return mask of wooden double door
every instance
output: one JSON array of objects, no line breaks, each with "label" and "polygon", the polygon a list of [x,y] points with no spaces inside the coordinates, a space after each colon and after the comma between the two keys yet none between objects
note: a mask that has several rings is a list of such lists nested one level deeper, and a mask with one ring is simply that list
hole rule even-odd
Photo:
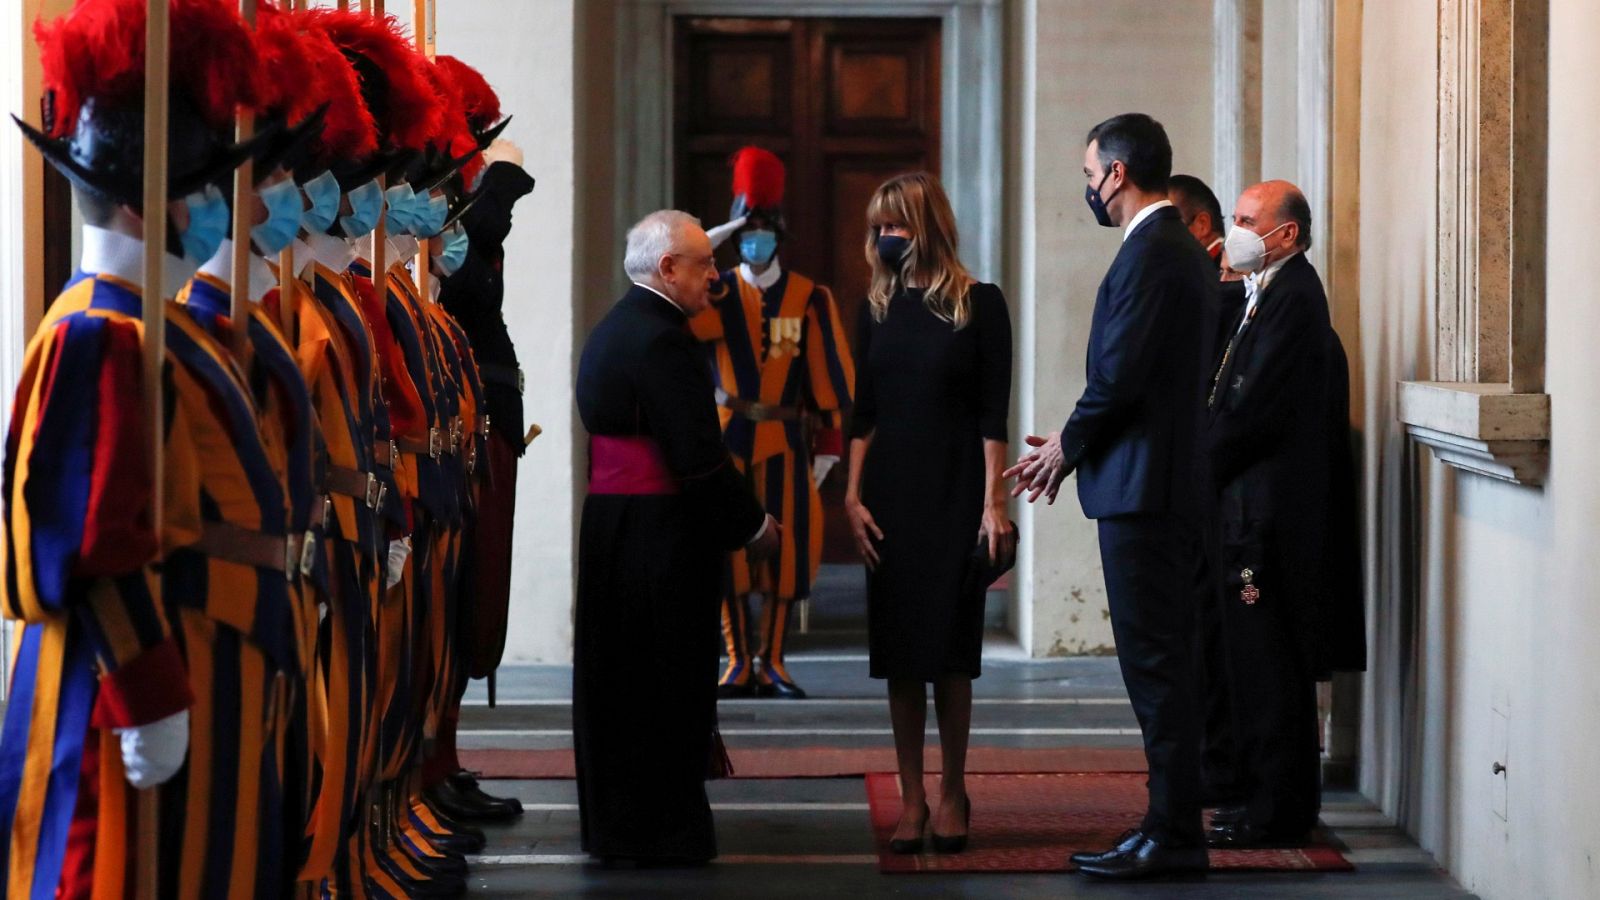
[{"label": "wooden double door", "polygon": [[[731,155],[749,143],[775,152],[787,166],[785,209],[788,234],[780,252],[783,264],[833,289],[854,347],[856,323],[871,274],[865,255],[865,207],[875,189],[888,178],[907,171],[940,170],[940,19],[679,17],[675,23],[675,205],[698,216],[709,227],[726,221],[731,201]],[[822,490],[827,515],[825,561],[854,560],[842,509],[843,467]],[[731,241],[718,251],[723,267],[737,264],[737,252]]]}]

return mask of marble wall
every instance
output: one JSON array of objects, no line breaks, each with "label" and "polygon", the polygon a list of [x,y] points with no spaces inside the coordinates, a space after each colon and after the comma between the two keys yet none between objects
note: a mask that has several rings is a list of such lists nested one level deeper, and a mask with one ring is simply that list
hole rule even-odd
[{"label": "marble wall", "polygon": [[[1011,87],[1014,105],[1009,189],[1012,207],[1008,243],[1014,255],[1006,290],[1016,324],[1017,354],[1015,437],[1059,429],[1084,385],[1084,356],[1096,288],[1118,247],[1120,231],[1097,227],[1083,200],[1082,155],[1086,131],[1109,116],[1128,111],[1148,112],[1164,124],[1174,147],[1174,169],[1210,180],[1212,167],[1211,0],[1135,0],[1113,4],[1083,0],[1036,0],[1014,4]],[[1022,507],[1016,515],[1023,534],[1010,621],[1026,652],[1034,656],[1113,652],[1094,524],[1082,516],[1070,481],[1053,507]]]}]

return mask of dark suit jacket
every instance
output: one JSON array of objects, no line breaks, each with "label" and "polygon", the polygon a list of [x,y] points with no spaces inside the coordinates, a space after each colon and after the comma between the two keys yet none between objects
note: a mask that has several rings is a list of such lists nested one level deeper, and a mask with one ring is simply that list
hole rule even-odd
[{"label": "dark suit jacket", "polygon": [[725,550],[740,549],[762,525],[765,512],[733,464],[723,439],[711,380],[700,345],[688,330],[686,316],[667,300],[645,288],[634,286],[594,329],[586,343],[579,364],[575,397],[584,426],[591,435],[625,436],[648,435],[657,441],[681,489],[678,501],[692,526]]},{"label": "dark suit jacket", "polygon": [[1198,515],[1200,495],[1193,476],[1197,433],[1201,423],[1203,373],[1210,355],[1217,305],[1217,270],[1181,222],[1177,209],[1169,207],[1154,211],[1124,242],[1098,290],[1087,354],[1087,384],[1061,434],[1067,463],[1078,470],[1078,495],[1086,517],[1101,518],[1138,513],[1173,513],[1189,517]]},{"label": "dark suit jacket", "polygon": [[[499,161],[487,167],[474,203],[460,218],[469,238],[469,251],[460,269],[440,283],[439,301],[465,329],[477,364],[515,370],[520,364],[503,315],[504,284],[503,279],[504,242],[512,223],[512,207],[534,188],[534,179],[514,163]],[[485,377],[484,390],[492,427],[502,435],[520,457],[524,449],[524,423],[522,396],[517,386],[497,376]]]},{"label": "dark suit jacket", "polygon": [[[1250,568],[1263,601],[1288,603],[1308,666],[1321,678],[1333,671],[1360,671],[1366,665],[1356,477],[1349,420],[1347,359],[1331,323],[1324,288],[1316,271],[1303,254],[1289,259],[1260,297],[1256,314],[1240,333],[1218,380],[1217,399],[1209,414],[1206,447],[1216,497],[1220,546],[1213,548],[1220,570],[1224,602],[1238,602],[1242,568]],[[1230,336],[1241,320],[1235,316]]]}]

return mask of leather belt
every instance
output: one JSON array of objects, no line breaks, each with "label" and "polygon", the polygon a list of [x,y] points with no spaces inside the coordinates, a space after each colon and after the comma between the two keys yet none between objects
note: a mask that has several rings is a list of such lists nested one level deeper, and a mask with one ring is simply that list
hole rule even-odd
[{"label": "leather belt", "polygon": [[402,437],[395,442],[400,451],[429,457],[435,460],[440,459],[444,446],[443,437],[438,427],[430,427],[429,432],[429,438],[425,441]]},{"label": "leather belt", "polygon": [[393,469],[400,453],[395,440],[374,442],[374,459],[376,463]]},{"label": "leather belt", "polygon": [[486,382],[497,384],[516,389],[519,395],[525,393],[525,377],[523,372],[519,367],[500,364],[480,363],[478,367],[481,379]]},{"label": "leather belt", "polygon": [[450,420],[446,450],[451,455],[459,455],[464,436],[464,424],[461,416],[455,416]]},{"label": "leather belt", "polygon": [[737,415],[752,421],[799,421],[803,416],[803,412],[800,408],[770,405],[746,400],[733,396],[718,388],[716,392],[717,403],[729,409]]},{"label": "leather belt", "polygon": [[325,475],[324,486],[327,491],[355,498],[361,501],[369,508],[377,511],[382,509],[387,496],[387,486],[383,484],[372,474],[340,466],[330,464]]},{"label": "leather belt", "polygon": [[485,438],[489,437],[491,433],[491,418],[489,414],[485,413],[479,417],[478,426],[478,434]]},{"label": "leather belt", "polygon": [[204,556],[244,565],[285,573],[292,579],[298,571],[301,552],[301,538],[297,535],[288,537],[263,533],[225,522],[204,522],[200,537],[193,547]]}]

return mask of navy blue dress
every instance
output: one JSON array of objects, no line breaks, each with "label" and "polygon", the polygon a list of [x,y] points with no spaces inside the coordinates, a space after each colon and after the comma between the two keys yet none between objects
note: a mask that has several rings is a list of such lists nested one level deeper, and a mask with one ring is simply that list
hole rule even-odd
[{"label": "navy blue dress", "polygon": [[877,545],[881,564],[868,576],[868,626],[871,677],[931,680],[950,675],[980,676],[984,590],[962,587],[982,522],[985,485],[984,440],[1007,441],[1012,365],[1011,325],[1005,298],[997,286],[980,282],[970,288],[971,317],[959,331],[929,310],[919,289],[902,290],[891,299],[884,322],[873,320],[870,304],[864,302],[857,332],[857,382],[850,437],[873,435],[862,473],[861,499],[885,536]]}]

